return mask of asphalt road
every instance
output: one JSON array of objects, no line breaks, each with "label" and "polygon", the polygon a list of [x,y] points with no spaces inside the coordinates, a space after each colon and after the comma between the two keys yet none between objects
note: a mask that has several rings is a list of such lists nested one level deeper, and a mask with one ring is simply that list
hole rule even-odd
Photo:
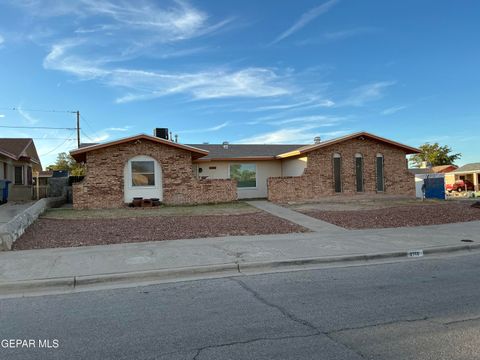
[{"label": "asphalt road", "polygon": [[[34,339],[37,347],[9,349],[0,347],[0,359],[276,359],[470,359],[480,359],[480,254],[472,254],[446,258],[414,260],[400,263],[292,272],[157,285],[146,287],[16,299],[0,300],[0,339]],[[58,340],[57,349],[38,348],[38,339]]]}]

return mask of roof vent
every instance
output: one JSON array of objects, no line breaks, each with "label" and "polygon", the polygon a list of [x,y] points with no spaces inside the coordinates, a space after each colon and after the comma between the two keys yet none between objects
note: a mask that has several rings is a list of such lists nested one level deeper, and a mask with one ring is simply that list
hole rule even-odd
[{"label": "roof vent", "polygon": [[314,144],[318,144],[322,141],[321,140],[320,136],[316,136],[314,139]]},{"label": "roof vent", "polygon": [[168,130],[168,128],[155,128],[153,132],[153,135],[156,137],[161,138],[167,140],[169,139]]},{"label": "roof vent", "polygon": [[229,142],[228,141],[224,141],[222,144],[222,145],[224,149],[228,149],[229,147]]}]

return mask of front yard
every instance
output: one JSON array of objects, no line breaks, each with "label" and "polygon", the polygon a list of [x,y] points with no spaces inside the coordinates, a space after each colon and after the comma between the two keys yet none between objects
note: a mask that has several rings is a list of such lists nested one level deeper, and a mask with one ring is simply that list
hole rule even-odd
[{"label": "front yard", "polygon": [[360,200],[350,201],[342,199],[314,203],[298,204],[290,204],[291,208],[312,217],[349,229],[387,228],[402,227],[408,227],[474,221],[480,220],[480,209],[472,207],[473,201],[450,201],[430,200],[424,201],[413,199],[392,198],[383,200],[376,198],[370,199],[366,198]]},{"label": "front yard", "polygon": [[308,231],[302,227],[258,210],[243,202],[233,202],[235,203],[191,206],[178,206],[147,208],[131,208],[100,210],[50,209],[36,221],[14,244],[14,249],[19,250],[43,248],[68,247],[122,243],[227,236],[293,233]]}]

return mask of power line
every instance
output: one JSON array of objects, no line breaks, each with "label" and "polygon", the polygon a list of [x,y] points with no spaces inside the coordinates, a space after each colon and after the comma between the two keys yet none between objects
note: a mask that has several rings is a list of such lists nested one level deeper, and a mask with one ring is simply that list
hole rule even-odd
[{"label": "power line", "polygon": [[90,129],[91,131],[95,133],[96,132],[90,124],[90,122],[85,118],[83,114],[80,114],[81,119],[84,120],[87,125]]},{"label": "power line", "polygon": [[81,131],[81,132],[84,136],[90,140],[90,141],[95,142],[95,140],[94,140],[87,134],[82,130]]},{"label": "power line", "polygon": [[65,110],[43,109],[29,109],[18,107],[0,107],[0,110],[5,111],[24,111],[39,112],[58,113],[74,113],[77,111]]},{"label": "power line", "polygon": [[[60,144],[47,152],[40,155],[40,156],[44,156],[49,154],[53,152],[64,145],[69,141],[76,140],[74,139],[65,139],[65,141]],[[75,133],[73,132],[70,134],[72,135]]]},{"label": "power line", "polygon": [[13,126],[1,125],[0,128],[10,128],[33,129],[42,129],[61,130],[75,130],[78,128],[70,128],[54,127],[36,126]]},{"label": "power line", "polygon": [[40,137],[33,137],[30,139],[37,140],[76,140],[76,138],[56,138]]}]

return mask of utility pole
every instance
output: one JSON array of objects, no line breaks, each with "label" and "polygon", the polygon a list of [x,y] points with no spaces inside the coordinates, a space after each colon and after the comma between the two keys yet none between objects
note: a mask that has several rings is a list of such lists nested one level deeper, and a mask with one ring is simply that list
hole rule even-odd
[{"label": "utility pole", "polygon": [[76,111],[77,127],[76,125],[77,135],[77,147],[80,148],[80,112],[78,111]]}]

